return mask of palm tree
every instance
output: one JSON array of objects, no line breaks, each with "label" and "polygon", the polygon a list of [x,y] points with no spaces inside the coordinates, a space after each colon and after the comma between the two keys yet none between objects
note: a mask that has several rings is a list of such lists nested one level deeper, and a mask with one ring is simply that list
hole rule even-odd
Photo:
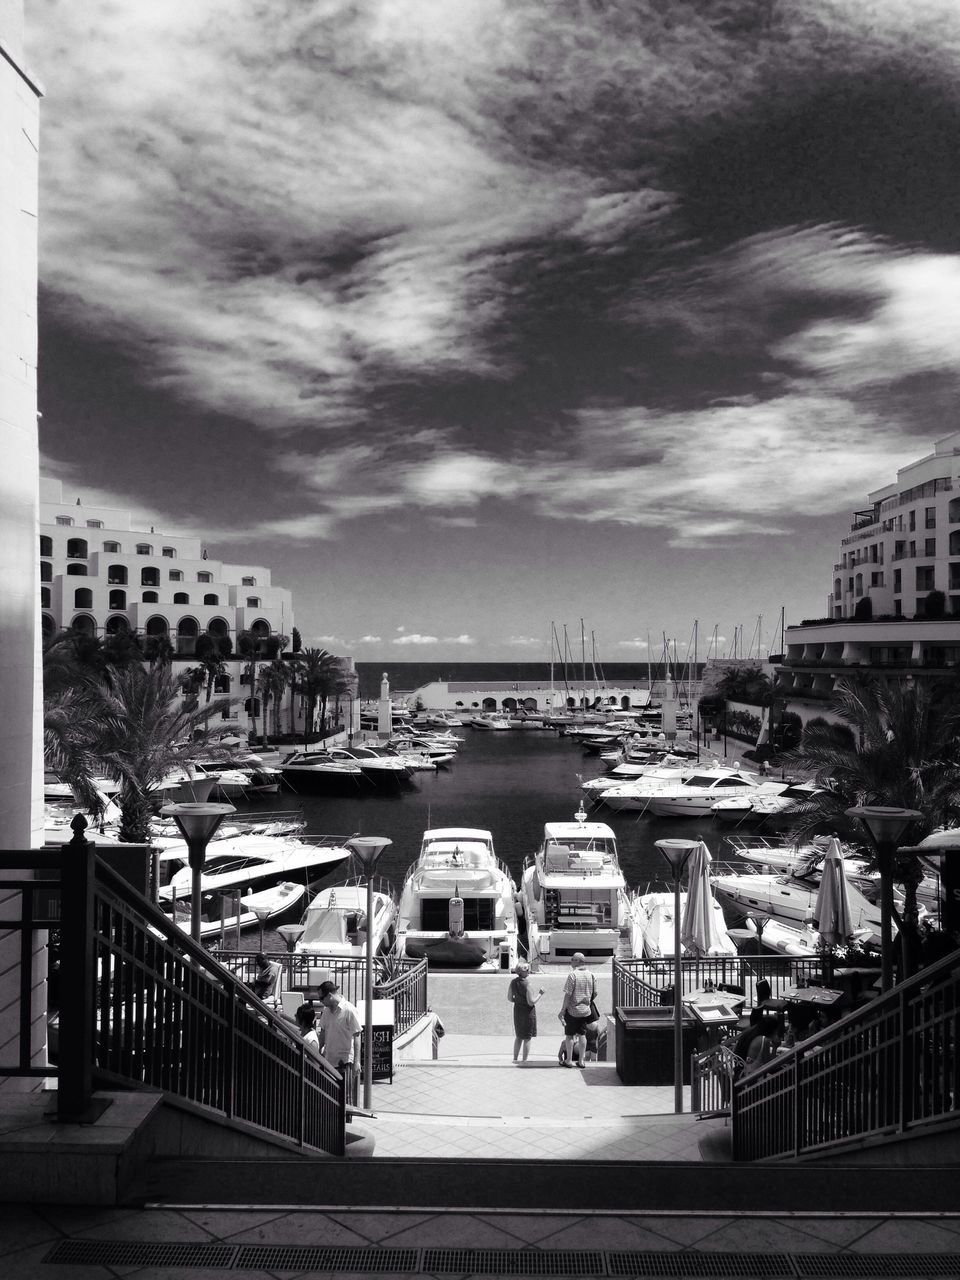
[{"label": "palm tree", "polygon": [[336,678],[340,668],[338,659],[324,649],[308,648],[297,655],[295,685],[296,690],[306,697],[308,705],[304,728],[304,745],[307,746],[308,734],[313,727],[318,702],[321,707],[321,726],[325,725],[327,699],[334,690]]},{"label": "palm tree", "polygon": [[237,653],[247,659],[247,667],[241,681],[247,684],[249,691],[249,713],[252,723],[252,737],[257,738],[257,699],[256,695],[258,638],[249,630],[243,630],[238,633],[237,640]]},{"label": "palm tree", "polygon": [[205,702],[209,704],[215,680],[224,675],[226,669],[221,654],[220,646],[218,640],[205,632],[199,636],[195,646],[194,655],[199,665],[198,668],[202,674],[203,679],[201,687],[205,686],[206,691]]},{"label": "palm tree", "polygon": [[[885,805],[914,809],[924,815],[912,825],[914,842],[937,827],[956,824],[960,816],[960,683],[947,679],[904,682],[867,679],[860,681],[838,681],[829,708],[840,722],[813,721],[806,726],[799,749],[787,755],[788,763],[809,772],[824,791],[795,807],[789,834],[798,841],[818,832],[833,832],[862,846],[863,833],[845,810],[858,805]],[[917,890],[923,874],[915,856],[905,855],[897,858],[893,878],[904,886],[904,909],[896,915],[902,938],[904,976],[911,972],[918,942]]]},{"label": "palm tree", "polygon": [[263,697],[263,708],[265,732],[266,732],[267,710],[271,697],[273,700],[274,733],[279,737],[280,731],[280,711],[284,691],[291,682],[292,670],[288,664],[279,658],[275,658],[269,665],[260,670],[258,685]]}]

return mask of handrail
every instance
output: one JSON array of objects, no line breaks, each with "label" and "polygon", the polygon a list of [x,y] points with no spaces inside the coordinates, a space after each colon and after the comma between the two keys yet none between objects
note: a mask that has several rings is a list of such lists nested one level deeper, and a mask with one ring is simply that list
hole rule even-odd
[{"label": "handrail", "polygon": [[933,1131],[942,1126],[960,1124],[960,950],[792,1048],[734,1085],[732,1101],[734,1159],[743,1160],[795,1159],[820,1153],[848,1150],[894,1137]]},{"label": "handrail", "polygon": [[702,1053],[694,1053],[691,1058],[691,1112],[706,1115],[729,1115],[733,1083],[741,1074],[745,1065],[744,1060],[727,1045],[719,1044]]},{"label": "handrail", "polygon": [[[684,992],[700,989],[711,984],[716,988],[736,988],[753,1005],[757,982],[763,979],[770,983],[770,996],[779,999],[787,988],[821,982],[823,969],[821,957],[796,957],[765,953],[756,955],[681,957],[681,984]],[[672,990],[674,979],[674,957],[655,959],[613,959],[613,998],[615,1007],[655,1004],[668,988]]]}]

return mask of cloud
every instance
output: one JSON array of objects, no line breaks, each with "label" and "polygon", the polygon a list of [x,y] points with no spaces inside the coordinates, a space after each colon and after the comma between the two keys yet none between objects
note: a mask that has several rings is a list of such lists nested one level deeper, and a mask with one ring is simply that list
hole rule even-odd
[{"label": "cloud", "polygon": [[522,647],[540,646],[544,644],[543,637],[533,637],[518,635],[506,637],[505,643],[511,646]]},{"label": "cloud", "polygon": [[382,637],[378,635],[368,634],[360,637],[358,639],[355,643],[360,644],[382,643]]},{"label": "cloud", "polygon": [[616,642],[616,647],[636,649],[648,649],[648,640],[641,638],[635,637],[633,638],[620,640]]},{"label": "cloud", "polygon": [[475,638],[467,634],[463,633],[457,636],[446,636],[442,638],[445,643],[451,643],[459,645],[473,645],[477,643]]},{"label": "cloud", "polygon": [[430,646],[440,643],[439,637],[417,633],[405,633],[392,639],[391,643],[400,646]]}]

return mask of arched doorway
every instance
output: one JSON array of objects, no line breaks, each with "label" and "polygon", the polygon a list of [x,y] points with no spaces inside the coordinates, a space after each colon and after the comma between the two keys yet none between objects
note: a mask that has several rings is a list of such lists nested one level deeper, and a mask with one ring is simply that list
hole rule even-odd
[{"label": "arched doorway", "polygon": [[538,707],[537,699],[529,696],[523,699],[522,705],[524,710],[528,712],[536,711]]},{"label": "arched doorway", "polygon": [[73,619],[71,623],[71,628],[81,634],[93,637],[96,633],[96,624],[94,619],[90,615],[84,614],[78,614]]},{"label": "arched doorway", "polygon": [[517,709],[517,699],[511,696],[508,696],[502,700],[502,710],[515,713]]},{"label": "arched doorway", "polygon": [[197,639],[200,633],[200,628],[197,620],[191,617],[184,617],[179,620],[177,628],[177,655],[192,656],[195,652]]},{"label": "arched doorway", "polygon": [[497,708],[497,704],[495,698],[485,697],[482,702],[482,710],[485,712],[496,712]]}]

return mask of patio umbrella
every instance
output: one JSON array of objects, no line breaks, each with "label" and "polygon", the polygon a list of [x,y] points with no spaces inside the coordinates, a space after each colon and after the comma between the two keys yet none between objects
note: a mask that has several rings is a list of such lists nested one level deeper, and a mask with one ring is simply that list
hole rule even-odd
[{"label": "patio umbrella", "polygon": [[688,865],[688,880],[686,898],[681,919],[681,941],[685,949],[690,953],[703,956],[723,953],[724,944],[717,918],[711,888],[710,876],[711,854],[702,839],[691,855]]},{"label": "patio umbrella", "polygon": [[832,838],[829,843],[823,864],[820,884],[813,914],[813,924],[819,933],[822,944],[826,947],[845,945],[856,932],[853,923],[843,862],[838,839]]}]

